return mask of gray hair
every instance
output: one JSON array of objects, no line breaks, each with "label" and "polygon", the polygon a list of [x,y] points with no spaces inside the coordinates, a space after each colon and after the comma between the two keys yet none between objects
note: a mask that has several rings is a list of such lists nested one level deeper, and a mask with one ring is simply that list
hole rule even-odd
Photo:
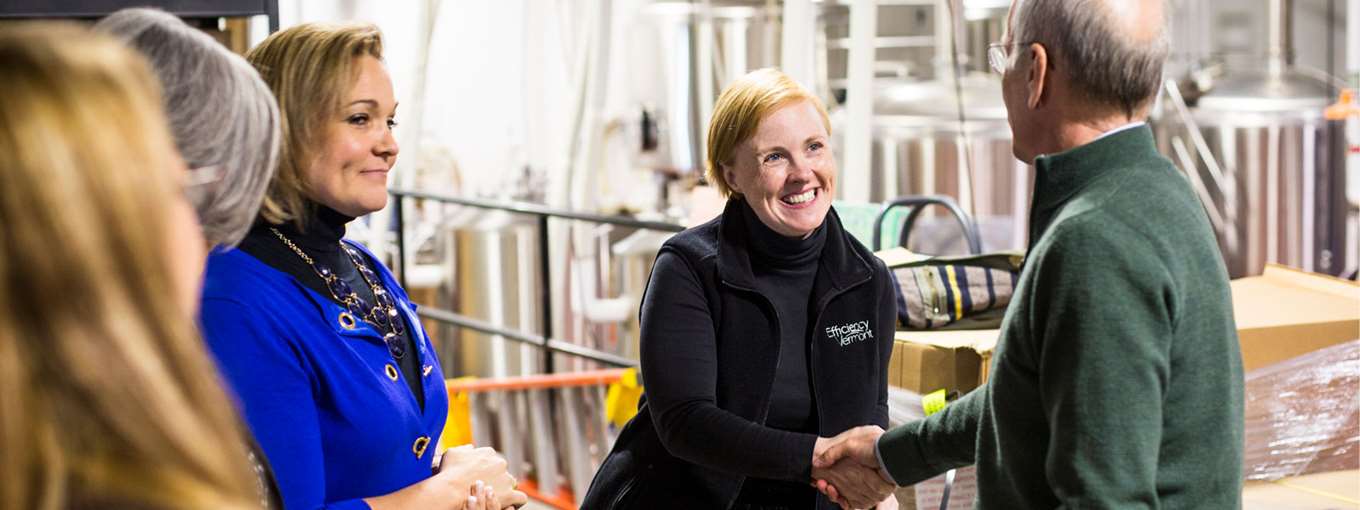
[{"label": "gray hair", "polygon": [[180,154],[191,169],[216,168],[220,179],[192,197],[205,237],[211,245],[229,247],[238,243],[251,227],[276,168],[281,137],[280,114],[272,93],[253,67],[206,34],[187,25],[171,14],[149,8],[130,8],[115,12],[95,25],[95,29],[116,36],[148,58],[161,84],[171,129]]},{"label": "gray hair", "polygon": [[1023,0],[1014,14],[1015,33],[1012,41],[1023,45],[1037,42],[1043,44],[1063,61],[1074,85],[1093,103],[1118,109],[1130,117],[1153,99],[1161,86],[1163,66],[1169,51],[1169,41],[1165,23],[1161,24],[1155,37],[1145,41],[1137,41],[1108,0]]}]

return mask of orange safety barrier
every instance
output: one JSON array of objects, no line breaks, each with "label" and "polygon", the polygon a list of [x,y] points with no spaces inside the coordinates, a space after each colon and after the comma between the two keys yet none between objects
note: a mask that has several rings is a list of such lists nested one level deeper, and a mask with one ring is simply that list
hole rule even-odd
[{"label": "orange safety barrier", "polygon": [[602,370],[554,374],[546,374],[490,379],[463,378],[446,380],[446,388],[450,394],[457,392],[482,392],[498,390],[516,390],[605,385],[618,382],[629,369],[606,369]]}]

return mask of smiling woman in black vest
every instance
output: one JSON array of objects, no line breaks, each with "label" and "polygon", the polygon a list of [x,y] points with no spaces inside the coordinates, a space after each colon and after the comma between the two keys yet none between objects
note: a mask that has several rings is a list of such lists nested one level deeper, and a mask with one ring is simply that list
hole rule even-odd
[{"label": "smiling woman in black vest", "polygon": [[743,76],[725,90],[715,106],[708,136],[708,177],[729,200],[721,217],[672,237],[659,253],[641,308],[641,364],[647,391],[637,416],[624,428],[584,499],[583,509],[637,508],[832,509],[835,505],[812,489],[809,481],[831,475],[813,471],[811,460],[826,438],[858,425],[887,425],[886,368],[890,357],[895,318],[892,280],[884,264],[845,231],[831,205],[837,176],[826,109],[816,97],[778,70],[764,69]]}]

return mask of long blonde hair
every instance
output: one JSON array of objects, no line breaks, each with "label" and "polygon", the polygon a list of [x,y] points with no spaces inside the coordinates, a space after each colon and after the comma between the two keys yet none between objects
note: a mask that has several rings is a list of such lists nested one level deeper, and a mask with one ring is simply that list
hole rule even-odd
[{"label": "long blonde hair", "polygon": [[0,467],[0,509],[61,509],[72,505],[129,502],[133,506],[175,508],[243,508],[258,500],[246,461],[242,427],[175,288],[166,268],[170,265],[165,218],[183,171],[167,128],[156,83],[143,59],[117,43],[77,27],[49,23],[6,27],[0,34],[0,63],[6,91],[0,95],[0,151],[6,161],[0,175]]},{"label": "long blonde hair", "polygon": [[382,34],[375,25],[360,23],[335,24],[305,23],[272,34],[247,54],[246,58],[256,69],[277,98],[284,128],[284,137],[279,156],[279,168],[269,186],[260,215],[267,222],[277,224],[292,220],[301,228],[311,214],[303,177],[318,147],[324,142],[325,120],[335,114],[358,73],[356,57],[369,56],[383,60]]}]

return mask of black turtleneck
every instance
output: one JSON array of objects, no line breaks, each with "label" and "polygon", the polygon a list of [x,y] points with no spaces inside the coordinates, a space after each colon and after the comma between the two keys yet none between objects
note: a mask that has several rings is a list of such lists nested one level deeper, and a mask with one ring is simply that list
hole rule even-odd
[{"label": "black turtleneck", "polygon": [[825,240],[825,227],[818,227],[807,239],[790,238],[776,232],[764,224],[748,205],[742,208],[749,238],[749,254],[756,289],[772,302],[779,320],[781,348],[766,425],[784,430],[818,433],[817,416],[809,375],[809,330],[813,318],[808,316],[811,292],[818,267],[818,262]]},{"label": "black turtleneck", "polygon": [[[270,231],[270,227],[276,228],[318,264],[328,267],[343,280],[368,304],[375,303],[373,292],[350,258],[341,248],[340,241],[345,234],[346,224],[355,219],[319,204],[304,229],[299,229],[292,221],[275,226],[262,221],[256,223],[237,248],[269,265],[289,275],[310,289],[338,304],[344,306],[329,290],[315,270]],[[412,336],[413,326],[408,323],[400,340],[406,347],[405,354],[398,362],[405,380],[420,406],[424,406],[420,359]],[[365,263],[376,272],[377,262],[366,256]]]},{"label": "black turtleneck", "polygon": [[[826,236],[824,224],[806,238],[790,238],[778,233],[766,226],[743,199],[743,218],[748,236],[749,256],[756,289],[773,304],[779,322],[780,344],[779,358],[765,425],[777,429],[815,434],[819,432],[817,411],[809,373],[810,331],[814,318],[808,315],[813,286]],[[784,502],[801,507],[814,501],[813,492],[808,484],[750,478],[737,499],[739,507],[750,502],[759,502],[765,505]]]}]

